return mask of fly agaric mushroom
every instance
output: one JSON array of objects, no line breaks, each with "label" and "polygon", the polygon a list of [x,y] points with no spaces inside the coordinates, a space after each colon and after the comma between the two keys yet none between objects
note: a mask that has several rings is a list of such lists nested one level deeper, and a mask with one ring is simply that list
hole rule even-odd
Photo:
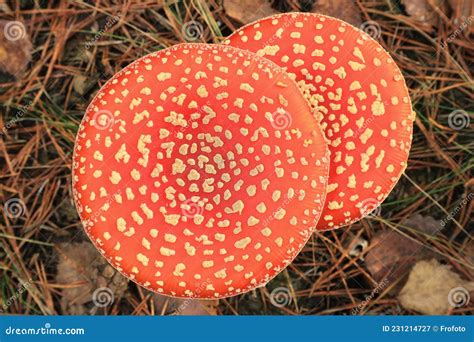
[{"label": "fly agaric mushroom", "polygon": [[329,165],[327,146],[309,106],[293,80],[273,63],[250,52],[222,45],[182,44],[148,55],[129,65],[107,82],[92,101],[80,126],[74,151],[73,184],[76,205],[88,235],[99,250],[115,268],[134,281],[150,290],[167,295],[182,297],[217,298],[243,293],[264,284],[291,262],[313,232],[325,198]]},{"label": "fly agaric mushroom", "polygon": [[317,226],[319,230],[332,229],[353,223],[367,215],[378,206],[389,194],[405,169],[411,144],[414,116],[407,88],[402,75],[390,56],[378,43],[364,32],[340,20],[323,15],[310,13],[288,13],[265,18],[244,26],[227,38],[224,44],[247,49],[267,58],[283,67],[297,82],[308,101],[329,142],[331,161],[327,198],[322,217]]}]

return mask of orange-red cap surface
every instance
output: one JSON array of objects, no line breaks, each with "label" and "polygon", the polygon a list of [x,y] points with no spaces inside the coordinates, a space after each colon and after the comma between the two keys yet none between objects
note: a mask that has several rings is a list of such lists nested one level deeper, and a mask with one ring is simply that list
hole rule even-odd
[{"label": "orange-red cap surface", "polygon": [[407,89],[402,75],[390,56],[376,41],[362,31],[340,20],[319,14],[301,13],[288,13],[262,19],[241,28],[229,37],[224,44],[247,49],[271,60],[287,70],[295,79],[313,108],[315,116],[319,120],[330,145],[331,157],[328,191],[325,207],[317,229],[331,229],[350,224],[365,216],[378,206],[388,195],[405,169],[411,144],[414,117]]},{"label": "orange-red cap surface", "polygon": [[115,75],[98,93],[88,108],[79,130],[74,153],[73,185],[76,204],[88,235],[108,261],[126,276],[150,290],[168,295],[184,297],[217,298],[238,294],[264,284],[291,262],[310,236],[321,213],[326,191],[329,164],[327,146],[308,105],[295,83],[273,63],[249,52],[222,45],[183,44],[145,56]]}]

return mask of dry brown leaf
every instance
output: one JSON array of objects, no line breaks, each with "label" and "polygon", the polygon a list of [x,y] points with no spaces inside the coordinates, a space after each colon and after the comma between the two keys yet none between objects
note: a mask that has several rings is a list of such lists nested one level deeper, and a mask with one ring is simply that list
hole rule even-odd
[{"label": "dry brown leaf", "polygon": [[181,311],[176,314],[180,315],[217,315],[218,300],[203,300],[192,299],[185,301],[182,305]]},{"label": "dry brown leaf", "polygon": [[400,282],[398,288],[412,267],[418,260],[429,259],[433,257],[433,253],[427,248],[395,231],[383,231],[375,235],[371,242],[365,261],[367,268],[376,282],[386,279],[391,283]]},{"label": "dry brown leaf", "polygon": [[26,69],[27,65],[31,60],[31,54],[32,46],[24,25],[18,21],[14,21],[0,20],[0,71],[13,75],[16,78],[20,78]]},{"label": "dry brown leaf", "polygon": [[230,17],[244,24],[269,16],[280,13],[271,7],[271,3],[267,0],[224,0],[223,4],[226,14]]},{"label": "dry brown leaf", "polygon": [[446,7],[445,0],[401,0],[402,4],[405,6],[405,10],[410,17],[426,31],[432,31],[434,27],[438,27],[438,20],[439,15],[437,11],[446,12]]},{"label": "dry brown leaf", "polygon": [[114,299],[121,296],[127,288],[128,280],[119,273],[102,257],[91,243],[85,242],[81,243],[63,243],[58,246],[60,256],[57,271],[56,279],[59,285],[65,286],[62,290],[61,305],[63,314],[69,314],[76,315],[90,313],[95,313],[97,307],[92,306],[92,311],[88,310],[91,305],[85,305],[93,301],[94,292],[102,288],[108,288]]},{"label": "dry brown leaf", "polygon": [[403,220],[402,225],[413,230],[429,235],[434,235],[440,231],[443,227],[441,225],[439,220],[437,220],[430,216],[424,216],[420,214],[416,214],[409,217],[404,221]]},{"label": "dry brown leaf", "polygon": [[[94,292],[106,288],[108,292],[101,292],[110,297],[105,299],[120,297],[127,288],[128,280],[118,272],[102,257],[91,243],[85,242],[81,243],[63,243],[58,246],[60,257],[57,269],[56,279],[59,285],[65,286],[62,290],[61,305],[64,314],[71,314],[78,315],[95,313],[98,308],[93,302]],[[218,300],[179,299],[152,293],[156,314],[187,315],[217,315]]]},{"label": "dry brown leaf", "polygon": [[[398,297],[402,306],[407,309],[430,315],[444,315],[456,305],[463,306],[469,306],[469,291],[474,291],[474,283],[469,283],[461,279],[459,275],[451,270],[448,266],[444,266],[434,259],[427,261],[419,261],[414,267],[410,274],[407,282],[401,291]],[[458,296],[463,296],[456,298],[456,291]]]},{"label": "dry brown leaf", "polygon": [[354,2],[353,0],[318,0],[314,5],[312,11],[316,13],[320,13],[340,19],[345,21],[359,28],[362,23],[360,10]]}]

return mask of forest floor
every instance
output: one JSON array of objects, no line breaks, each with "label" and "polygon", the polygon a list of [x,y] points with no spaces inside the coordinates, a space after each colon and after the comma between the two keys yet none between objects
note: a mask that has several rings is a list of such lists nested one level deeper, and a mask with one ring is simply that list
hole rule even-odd
[{"label": "forest floor", "polygon": [[[396,2],[391,0],[329,1],[293,0],[268,2],[260,0],[204,1],[197,0],[156,2],[131,0],[121,4],[110,1],[92,2],[0,1],[0,28],[4,33],[9,22],[20,23],[20,39],[12,41],[0,36],[0,312],[15,314],[217,314],[221,315],[264,314],[304,315],[325,314],[469,314],[473,312],[474,251],[472,218],[474,190],[473,165],[474,84],[472,78],[474,61],[473,20],[469,1],[417,0]],[[71,161],[76,132],[87,106],[99,88],[116,72],[143,55],[186,41],[217,43],[243,24],[260,17],[287,11],[315,11],[341,18],[369,32],[390,53],[405,77],[416,113],[413,143],[407,169],[397,186],[376,213],[351,226],[334,231],[315,233],[294,262],[266,286],[242,295],[216,301],[183,301],[160,296],[143,289],[114,271],[89,242],[75,209],[71,193]],[[105,305],[96,305],[99,300],[110,301]]]}]

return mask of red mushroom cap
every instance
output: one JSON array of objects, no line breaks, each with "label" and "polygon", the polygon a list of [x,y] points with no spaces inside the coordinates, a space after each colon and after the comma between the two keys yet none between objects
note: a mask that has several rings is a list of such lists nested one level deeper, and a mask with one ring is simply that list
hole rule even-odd
[{"label": "red mushroom cap", "polygon": [[293,80],[273,63],[252,53],[224,45],[182,44],[143,57],[115,75],[98,93],[88,108],[79,130],[74,152],[73,185],[76,206],[90,238],[111,264],[129,278],[150,290],[168,295],[183,297],[218,298],[242,293],[266,283],[292,261],[310,236],[321,213],[326,191],[329,163],[327,146],[309,106]]},{"label": "red mushroom cap", "polygon": [[414,116],[404,78],[388,53],[373,39],[362,31],[340,20],[319,14],[303,13],[288,13],[262,19],[241,28],[228,37],[225,44],[247,49],[267,58],[282,66],[298,83],[303,93],[309,101],[330,145],[331,161],[328,189],[325,207],[317,229],[332,229],[353,223],[367,215],[387,197],[405,169],[411,144]]}]

